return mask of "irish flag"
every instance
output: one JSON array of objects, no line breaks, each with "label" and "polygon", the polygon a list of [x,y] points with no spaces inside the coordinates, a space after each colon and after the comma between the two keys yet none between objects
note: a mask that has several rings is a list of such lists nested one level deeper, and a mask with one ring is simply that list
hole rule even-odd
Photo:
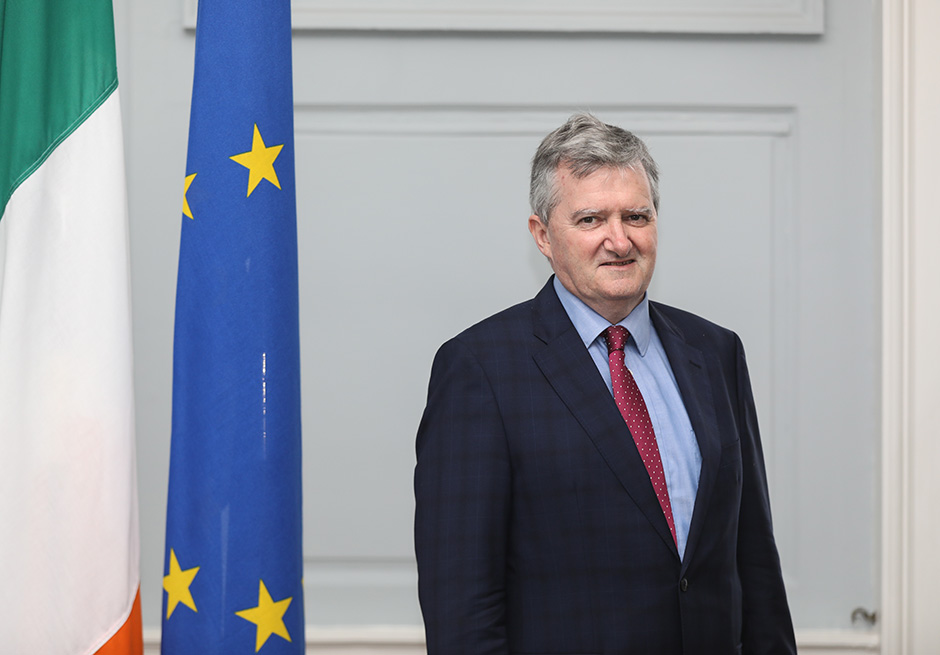
[{"label": "irish flag", "polygon": [[111,0],[0,0],[0,572],[0,653],[43,654],[142,653],[139,605],[138,537],[125,182]]}]

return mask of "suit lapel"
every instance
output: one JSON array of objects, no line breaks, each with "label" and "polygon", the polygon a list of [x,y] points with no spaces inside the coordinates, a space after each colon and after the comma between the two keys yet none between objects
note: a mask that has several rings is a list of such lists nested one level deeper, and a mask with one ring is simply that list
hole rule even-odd
[{"label": "suit lapel", "polygon": [[534,315],[535,336],[545,344],[533,357],[537,365],[584,430],[621,484],[666,544],[678,556],[677,550],[646,470],[632,437],[591,357],[557,297],[550,280],[535,299],[533,307]]},{"label": "suit lapel", "polygon": [[675,324],[665,317],[654,302],[650,306],[652,320],[665,350],[696,437],[702,458],[701,472],[683,563],[684,571],[700,538],[710,497],[715,484],[721,453],[721,447],[706,358],[701,351],[688,344]]}]

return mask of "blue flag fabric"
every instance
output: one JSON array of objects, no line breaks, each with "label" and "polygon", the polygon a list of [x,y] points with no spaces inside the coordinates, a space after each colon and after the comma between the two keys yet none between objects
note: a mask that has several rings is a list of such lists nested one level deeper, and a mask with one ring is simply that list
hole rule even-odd
[{"label": "blue flag fabric", "polygon": [[183,208],[174,347],[172,442],[167,515],[162,644],[162,653],[300,653],[304,651],[304,612],[302,590],[301,440],[297,262],[290,15],[290,0],[200,0],[198,7],[194,80]]}]

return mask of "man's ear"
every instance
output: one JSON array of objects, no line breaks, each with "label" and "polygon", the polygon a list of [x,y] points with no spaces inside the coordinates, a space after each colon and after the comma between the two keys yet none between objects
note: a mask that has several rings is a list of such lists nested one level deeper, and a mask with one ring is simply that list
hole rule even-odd
[{"label": "man's ear", "polygon": [[552,259],[551,251],[551,247],[548,229],[546,225],[541,220],[539,216],[534,214],[529,217],[528,223],[529,230],[532,235],[539,250],[550,260]]}]

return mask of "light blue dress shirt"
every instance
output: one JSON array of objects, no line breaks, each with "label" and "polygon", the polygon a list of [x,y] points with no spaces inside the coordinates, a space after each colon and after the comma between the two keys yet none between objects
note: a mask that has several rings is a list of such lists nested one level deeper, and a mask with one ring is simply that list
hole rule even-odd
[{"label": "light blue dress shirt", "polygon": [[[676,530],[677,544],[680,559],[684,555],[701,469],[701,456],[698,444],[665,351],[650,319],[648,299],[645,295],[640,304],[618,324],[627,329],[631,336],[625,348],[625,363],[633,375],[646,403],[660,452]],[[603,333],[610,323],[564,287],[556,277],[553,282],[556,293],[595,363],[609,390],[613,395],[607,348]]]}]

